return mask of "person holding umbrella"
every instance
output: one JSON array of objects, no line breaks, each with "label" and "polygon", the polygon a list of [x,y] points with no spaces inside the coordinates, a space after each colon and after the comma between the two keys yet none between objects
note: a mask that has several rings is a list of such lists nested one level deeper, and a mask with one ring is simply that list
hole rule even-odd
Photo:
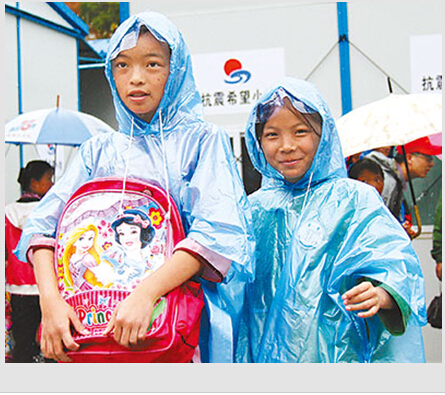
[{"label": "person holding umbrella", "polygon": [[433,155],[438,155],[442,151],[441,147],[432,145],[428,137],[422,137],[404,145],[405,149],[406,161],[400,146],[397,147],[397,151],[395,158],[388,157],[375,149],[365,157],[377,161],[384,171],[384,187],[382,193],[382,198],[387,206],[393,214],[399,221],[410,236],[411,238],[415,232],[411,229],[412,224],[411,215],[408,210],[407,205],[404,199],[404,193],[407,189],[407,185],[409,178],[413,179],[418,178],[425,178],[434,165],[433,160]]}]

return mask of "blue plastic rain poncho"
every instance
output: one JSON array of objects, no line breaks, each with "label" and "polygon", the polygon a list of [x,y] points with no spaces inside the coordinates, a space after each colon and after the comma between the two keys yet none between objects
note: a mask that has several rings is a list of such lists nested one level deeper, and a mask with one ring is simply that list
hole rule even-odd
[{"label": "blue plastic rain poncho", "polygon": [[[270,362],[425,362],[420,326],[426,324],[424,282],[420,266],[408,236],[383,203],[375,189],[363,183],[346,178],[346,171],[340,143],[332,115],[318,91],[309,83],[288,78],[278,84],[260,99],[262,109],[282,103],[284,97],[289,97],[294,107],[304,112],[318,112],[322,119],[322,134],[317,153],[308,172],[295,184],[287,182],[282,175],[267,163],[255,131],[255,124],[264,114],[258,114],[258,103],[251,113],[246,130],[246,141],[252,163],[264,175],[261,189],[248,197],[251,202],[256,240],[256,273],[254,282],[248,285],[245,322],[239,342],[237,361]],[[382,285],[396,300],[401,314],[395,319],[384,312],[367,319],[359,318],[355,313],[346,311],[341,295],[363,279]]]},{"label": "blue plastic rain poncho", "polygon": [[[39,206],[31,215],[18,248],[20,259],[24,260],[27,247],[33,234],[47,234],[54,237],[59,218],[67,201],[76,189],[89,180],[101,177],[124,177],[127,165],[127,177],[152,182],[169,191],[178,206],[187,237],[231,263],[230,269],[222,283],[202,280],[206,301],[206,316],[210,320],[202,322],[201,353],[202,361],[221,362],[233,362],[234,341],[238,328],[238,319],[243,301],[244,285],[252,275],[253,239],[250,209],[236,166],[227,133],[203,121],[201,99],[194,82],[190,55],[181,34],[173,24],[162,15],[152,12],[145,12],[129,18],[116,31],[111,40],[106,62],[106,76],[110,84],[119,125],[119,132],[108,134],[99,134],[84,143],[64,176],[47,194]],[[137,43],[137,36],[141,25],[145,25],[158,40],[168,43],[171,50],[170,73],[160,105],[149,125],[126,107],[118,95],[111,70],[111,62],[120,51],[134,47]],[[130,134],[134,139],[130,145]]]}]

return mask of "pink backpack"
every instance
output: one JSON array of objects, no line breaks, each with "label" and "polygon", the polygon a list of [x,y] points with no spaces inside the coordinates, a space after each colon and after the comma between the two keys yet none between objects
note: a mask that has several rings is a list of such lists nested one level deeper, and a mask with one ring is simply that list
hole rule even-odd
[{"label": "pink backpack", "polygon": [[[72,306],[85,327],[91,332],[87,337],[74,332],[74,340],[82,345],[78,351],[67,353],[74,362],[190,362],[198,344],[201,311],[204,304],[200,283],[192,279],[158,300],[153,310],[152,319],[144,344],[130,350],[116,343],[112,337],[101,335],[118,303],[128,296],[138,283],[158,269],[171,254],[175,245],[185,237],[179,213],[172,199],[160,188],[139,180],[131,179],[104,178],[90,181],[78,189],[68,201],[60,219],[57,232],[57,244],[55,254],[55,266],[60,291],[65,300]],[[165,219],[170,211],[170,220]]]}]

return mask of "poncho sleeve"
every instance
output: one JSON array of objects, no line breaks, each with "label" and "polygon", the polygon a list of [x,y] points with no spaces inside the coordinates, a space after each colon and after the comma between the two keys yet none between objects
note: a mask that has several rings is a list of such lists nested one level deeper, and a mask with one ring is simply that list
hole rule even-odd
[{"label": "poncho sleeve", "polygon": [[228,136],[220,130],[205,135],[201,142],[197,165],[190,180],[182,185],[180,196],[183,220],[186,230],[187,238],[212,253],[206,256],[209,265],[218,270],[221,257],[231,265],[221,283],[201,280],[207,305],[201,322],[200,343],[201,361],[206,362],[233,362],[235,358],[235,349],[244,301],[246,284],[253,279],[254,267],[254,238],[251,226],[251,211],[240,177],[237,171]]},{"label": "poncho sleeve", "polygon": [[342,293],[353,286],[364,278],[371,279],[379,284],[391,295],[398,305],[402,318],[402,329],[399,324],[390,323],[384,312],[381,316],[382,321],[393,333],[402,334],[407,325],[407,321],[411,318],[419,325],[424,325],[426,321],[424,286],[424,281],[419,260],[406,233],[387,208],[382,203],[377,193],[366,185],[357,189],[352,198],[355,202],[354,216],[350,221],[336,259],[332,276],[333,282],[344,282],[338,285]]},{"label": "poncho sleeve", "polygon": [[251,226],[251,215],[250,206],[244,191],[242,182],[238,173],[228,137],[223,131],[218,130],[205,135],[201,141],[198,162],[190,181],[183,184],[181,191],[181,207],[186,229],[187,239],[191,239],[209,252],[207,259],[210,265],[218,269],[222,265],[217,261],[230,263],[223,263],[222,276],[228,272],[230,266],[236,266],[237,271],[250,278],[253,274],[253,264],[252,260],[254,244],[254,239]]}]

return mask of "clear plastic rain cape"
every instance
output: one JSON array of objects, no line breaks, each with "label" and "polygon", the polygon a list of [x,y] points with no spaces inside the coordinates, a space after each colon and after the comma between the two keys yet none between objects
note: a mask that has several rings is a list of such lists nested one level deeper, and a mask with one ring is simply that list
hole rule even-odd
[{"label": "clear plastic rain cape", "polygon": [[[315,87],[306,82],[287,78],[265,93],[250,115],[246,131],[246,142],[254,167],[264,175],[261,189],[249,196],[252,206],[255,234],[257,240],[255,281],[248,285],[244,324],[238,346],[237,360],[241,362],[425,362],[420,325],[426,325],[424,282],[419,261],[405,232],[383,203],[375,188],[347,178],[344,159],[334,120],[325,102]],[[273,107],[281,105],[283,97],[288,97],[295,108],[304,113],[319,112],[323,122],[321,141],[311,167],[301,180],[294,184],[287,182],[280,173],[267,164],[255,132],[255,124],[265,120]],[[384,287],[397,301],[401,314],[394,320],[383,313],[364,320],[344,308],[341,295],[365,278]]]},{"label": "clear plastic rain cape", "polygon": [[[39,206],[31,215],[18,248],[20,259],[25,259],[26,249],[33,234],[46,234],[53,237],[61,213],[68,199],[79,186],[92,179],[111,176],[145,180],[160,186],[171,194],[179,209],[187,237],[209,250],[231,262],[230,269],[222,283],[202,280],[206,301],[206,317],[202,324],[201,356],[203,362],[232,362],[234,357],[234,347],[246,281],[251,279],[253,272],[253,240],[250,209],[236,166],[227,134],[203,120],[201,99],[194,82],[190,55],[181,34],[172,23],[162,15],[152,12],[146,12],[128,18],[117,30],[110,41],[105,72],[111,87],[119,128],[119,132],[99,134],[84,143],[64,176],[46,195]],[[145,25],[158,40],[167,42],[171,49],[170,74],[162,100],[156,113],[149,124],[140,119],[125,106],[118,95],[111,71],[111,61],[121,51],[136,46],[140,25]]]}]

